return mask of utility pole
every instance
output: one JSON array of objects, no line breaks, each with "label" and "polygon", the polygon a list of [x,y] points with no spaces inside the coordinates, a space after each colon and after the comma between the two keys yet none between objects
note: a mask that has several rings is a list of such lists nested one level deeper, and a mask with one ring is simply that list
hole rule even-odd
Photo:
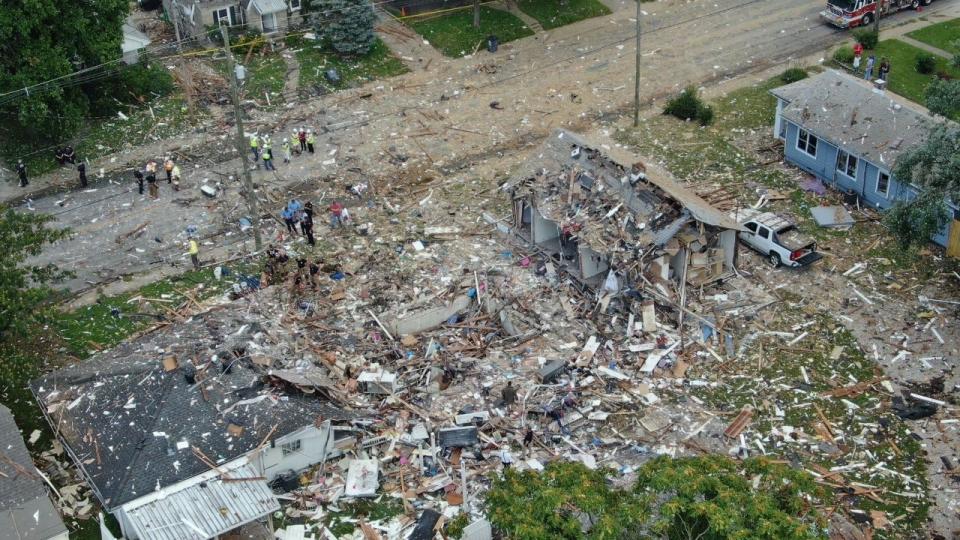
[{"label": "utility pole", "polygon": [[641,52],[641,0],[635,0],[637,5],[636,20],[636,59],[635,74],[634,117],[633,127],[639,127],[640,107],[640,74]]},{"label": "utility pole", "polygon": [[874,31],[879,37],[880,27],[880,21],[881,11],[883,0],[876,0],[876,9],[874,13]]},{"label": "utility pole", "polygon": [[256,251],[261,251],[262,245],[258,205],[249,166],[246,162],[245,143],[245,135],[243,126],[241,106],[239,96],[239,86],[237,78],[237,65],[230,48],[227,26],[221,26],[221,32],[228,61],[231,80],[232,99],[234,106],[235,121],[237,128],[236,144],[243,171],[243,181],[249,213],[251,214],[252,226],[254,233]]}]

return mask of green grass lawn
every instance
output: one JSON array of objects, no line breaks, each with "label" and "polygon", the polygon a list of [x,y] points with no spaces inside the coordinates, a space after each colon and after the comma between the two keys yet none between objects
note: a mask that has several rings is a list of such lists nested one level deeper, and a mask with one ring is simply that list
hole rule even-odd
[{"label": "green grass lawn", "polygon": [[487,36],[494,35],[503,43],[534,34],[520,19],[510,13],[485,6],[481,6],[480,28],[472,27],[473,15],[472,9],[465,9],[436,17],[416,19],[406,19],[405,23],[431,43],[434,47],[447,56],[460,57],[473,53],[478,44],[485,42]]},{"label": "green grass lawn", "polygon": [[908,33],[907,36],[953,54],[960,54],[960,47],[954,46],[953,43],[960,41],[960,18],[947,21],[931,25]]},{"label": "green grass lawn", "polygon": [[550,29],[570,24],[585,19],[610,14],[611,12],[605,5],[596,0],[566,0],[565,5],[560,5],[557,0],[519,0],[518,5],[519,9],[539,22],[544,29]]},{"label": "green grass lawn", "polygon": [[[296,56],[300,66],[299,85],[300,89],[308,89],[317,86],[332,90],[358,85],[373,80],[386,78],[402,74],[408,71],[406,67],[381,40],[377,39],[367,56],[348,57],[339,54],[320,42],[306,39],[300,36],[291,36],[286,39],[287,46],[296,51]],[[336,69],[342,81],[335,85],[326,80],[325,71],[332,68]]]},{"label": "green grass lawn", "polygon": [[[242,84],[242,98],[255,100],[266,107],[267,101],[265,94],[269,94],[271,107],[283,103],[282,94],[288,67],[280,54],[264,53],[252,55],[250,61],[245,64],[246,72],[246,79]],[[229,77],[228,69],[230,64],[225,60],[215,62],[216,69],[226,77]],[[244,61],[241,55],[237,62]]]},{"label": "green grass lawn", "polygon": [[865,50],[863,57],[860,76],[867,57],[871,54],[876,55],[878,67],[883,58],[888,58],[891,64],[891,71],[888,83],[888,87],[891,91],[919,104],[923,105],[925,101],[924,92],[926,88],[935,77],[937,73],[944,72],[955,78],[960,78],[960,69],[951,66],[948,59],[935,55],[936,67],[934,74],[925,75],[916,71],[915,65],[917,54],[929,54],[923,50],[898,40],[892,39],[880,42],[875,50]]}]

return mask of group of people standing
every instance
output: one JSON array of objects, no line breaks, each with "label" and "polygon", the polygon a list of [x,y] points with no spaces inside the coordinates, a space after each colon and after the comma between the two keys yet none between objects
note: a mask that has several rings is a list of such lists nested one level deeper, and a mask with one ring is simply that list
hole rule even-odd
[{"label": "group of people standing", "polygon": [[[292,138],[284,138],[280,146],[283,153],[283,160],[285,164],[290,162],[294,153],[298,155],[304,152],[315,153],[316,137],[312,130],[300,128],[292,131]],[[272,139],[269,134],[261,136],[255,132],[249,139],[250,149],[254,163],[262,160],[265,170],[271,171],[276,170],[273,163],[274,157],[272,150]]]},{"label": "group of people standing", "polygon": [[[137,183],[139,194],[144,194],[144,183],[146,182],[149,195],[152,199],[159,199],[159,183],[157,177],[160,166],[156,160],[151,160],[146,163],[143,171],[135,169],[133,174]],[[168,157],[163,161],[163,169],[168,183],[173,186],[174,191],[179,191],[180,187],[181,173],[179,166],[174,162],[172,158]]]},{"label": "group of people standing", "polygon": [[312,202],[302,203],[297,199],[291,199],[281,213],[288,232],[294,235],[298,235],[297,226],[299,223],[300,232],[306,237],[307,241],[311,246],[315,245],[315,239],[313,233],[313,218],[314,210]]},{"label": "group of people standing", "polygon": [[[890,63],[886,56],[881,59],[879,66],[876,65],[876,56],[872,54],[867,58],[864,68],[863,74],[864,80],[873,80],[874,70],[877,67],[877,78],[889,83]],[[859,73],[864,47],[859,43],[854,44],[854,52],[853,67],[855,72]]]}]

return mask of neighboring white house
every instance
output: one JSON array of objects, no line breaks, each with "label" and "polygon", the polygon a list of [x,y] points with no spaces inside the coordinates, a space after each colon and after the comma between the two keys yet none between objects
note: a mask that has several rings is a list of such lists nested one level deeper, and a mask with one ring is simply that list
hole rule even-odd
[{"label": "neighboring white house", "polygon": [[303,19],[302,12],[302,0],[163,0],[164,11],[174,24],[180,40],[204,34],[209,26],[227,25],[233,27],[244,26],[248,29],[266,34],[281,34],[286,32],[288,28],[300,24]]},{"label": "neighboring white house", "polygon": [[59,514],[49,499],[45,484],[36,469],[10,411],[6,406],[0,405],[0,450],[9,460],[0,461],[0,538],[7,540],[68,540],[68,532],[61,519]]},{"label": "neighboring white house", "polygon": [[122,58],[125,64],[135,64],[139,59],[141,50],[145,49],[151,42],[150,38],[127,21],[123,26]]}]

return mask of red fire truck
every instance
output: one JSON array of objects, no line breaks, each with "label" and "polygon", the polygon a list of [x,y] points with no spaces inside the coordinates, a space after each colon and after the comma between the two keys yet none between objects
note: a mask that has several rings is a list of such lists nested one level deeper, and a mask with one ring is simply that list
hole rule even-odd
[{"label": "red fire truck", "polygon": [[827,9],[820,13],[822,18],[832,24],[841,28],[850,28],[872,24],[878,15],[878,2],[880,17],[908,8],[916,9],[922,6],[929,5],[932,0],[878,0],[831,0],[827,0]]}]

